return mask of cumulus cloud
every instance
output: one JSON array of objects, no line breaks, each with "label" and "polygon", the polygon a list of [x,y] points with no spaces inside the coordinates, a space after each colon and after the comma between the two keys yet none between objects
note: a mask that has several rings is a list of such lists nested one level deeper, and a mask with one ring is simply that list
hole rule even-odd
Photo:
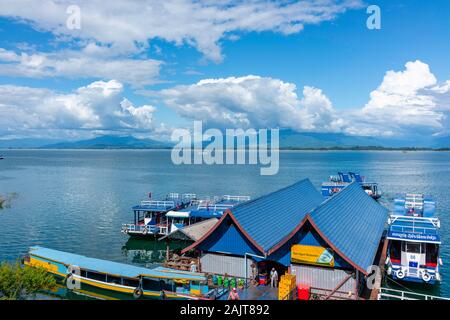
[{"label": "cumulus cloud", "polygon": [[450,81],[439,84],[428,65],[420,61],[407,62],[403,71],[387,71],[379,87],[370,93],[370,101],[359,109],[335,109],[330,100],[320,89],[307,86],[303,88],[302,97],[297,96],[295,84],[267,77],[250,76],[203,80],[191,85],[182,85],[163,90],[158,93],[164,103],[185,118],[205,121],[209,126],[224,127],[251,127],[258,128],[273,127],[288,128],[296,131],[313,132],[339,132],[352,135],[377,136],[396,136],[416,134],[429,135],[449,134],[450,125],[448,114],[450,107]]},{"label": "cumulus cloud", "polygon": [[295,84],[284,82],[278,79],[249,75],[250,76],[202,80],[192,85],[182,85],[163,90],[158,93],[166,105],[178,112],[182,117],[198,120],[203,120],[207,125],[219,127],[229,127],[238,128],[255,127],[259,128],[274,127],[290,128],[300,131],[335,131],[340,130],[341,122],[337,117],[330,101],[319,89],[311,87],[304,87],[302,99],[297,96]]},{"label": "cumulus cloud", "polygon": [[[438,81],[431,71],[428,65],[420,61],[411,61],[406,63],[404,71],[395,71],[391,70],[386,73],[380,86],[375,90],[371,92],[369,102],[358,112],[354,116],[364,123],[369,123],[370,134],[377,128],[378,134],[393,135],[404,134],[413,132],[427,134],[435,134],[440,132],[445,129],[443,124],[446,117],[449,104],[443,98],[448,89],[446,85],[438,85]],[[362,127],[356,126],[351,130],[355,133],[366,130]]]},{"label": "cumulus cloud", "polygon": [[113,79],[138,87],[153,84],[157,82],[161,62],[153,59],[136,59],[115,57],[108,56],[104,49],[92,44],[86,47],[83,51],[76,51],[66,50],[53,53],[32,52],[23,52],[17,53],[11,50],[6,50],[0,47],[0,75],[37,78],[50,77],[82,78]]},{"label": "cumulus cloud", "polygon": [[65,24],[68,17],[66,11],[69,5],[74,5],[72,0],[43,0],[38,2],[29,0],[3,0],[0,9],[0,16],[11,17],[20,21],[32,24],[36,29],[49,31],[59,37],[71,37],[72,39],[93,40],[121,52],[132,52],[147,47],[149,39],[160,38],[178,45],[188,44],[196,48],[209,59],[219,62],[222,58],[220,40],[237,38],[233,33],[270,31],[286,34],[299,33],[306,24],[314,24],[335,19],[339,15],[347,10],[362,7],[362,0],[334,0],[270,1],[266,0],[236,1],[231,0],[221,1],[172,0],[164,1],[151,0],[145,1],[115,0],[117,1],[85,0],[76,2],[81,10],[81,29],[68,29]]},{"label": "cumulus cloud", "polygon": [[123,96],[123,85],[116,80],[106,81],[98,81],[77,89],[71,93],[59,93],[47,89],[8,85],[0,85],[0,114],[8,116],[0,116],[0,136],[46,136],[51,135],[61,138],[61,134],[79,132],[77,133],[99,131],[121,132],[132,130],[132,133],[139,132],[150,132],[158,127],[154,122],[155,107],[149,105],[135,106]]}]

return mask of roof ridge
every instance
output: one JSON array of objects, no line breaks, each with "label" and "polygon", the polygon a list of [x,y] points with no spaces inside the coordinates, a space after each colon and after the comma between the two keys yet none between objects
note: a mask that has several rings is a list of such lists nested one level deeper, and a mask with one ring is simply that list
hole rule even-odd
[{"label": "roof ridge", "polygon": [[265,194],[253,199],[242,203],[235,206],[231,208],[231,211],[233,211],[242,207],[244,207],[250,204],[254,203],[254,202],[272,195],[276,194],[294,186],[304,182],[307,181],[311,182],[309,178],[305,178],[292,184],[284,187],[280,189],[273,191],[267,194]]}]

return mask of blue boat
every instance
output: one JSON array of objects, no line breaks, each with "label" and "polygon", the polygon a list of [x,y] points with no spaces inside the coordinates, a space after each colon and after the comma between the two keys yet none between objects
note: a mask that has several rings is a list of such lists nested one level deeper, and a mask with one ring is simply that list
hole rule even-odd
[{"label": "blue boat", "polygon": [[236,196],[226,195],[220,198],[216,198],[213,200],[199,200],[195,194],[182,194],[172,193],[162,200],[149,200],[143,201],[138,205],[133,207],[134,217],[134,222],[122,225],[122,232],[130,236],[146,236],[160,237],[165,236],[179,229],[197,222],[212,218],[220,218],[225,211],[240,203],[250,200],[249,196]]},{"label": "blue boat", "polygon": [[223,197],[214,199],[213,201],[207,200],[194,200],[187,206],[182,209],[169,211],[166,215],[169,227],[168,231],[171,233],[186,226],[188,226],[208,219],[215,218],[220,219],[224,212],[228,209],[230,209],[239,204],[250,200],[250,196],[240,196],[224,195]]},{"label": "blue boat", "polygon": [[388,231],[387,235],[388,243],[388,247],[386,263],[387,275],[396,280],[433,284],[441,281],[441,276],[439,270],[442,261],[439,254],[439,248],[441,244],[441,240],[439,232],[440,226],[440,221],[436,216],[436,204],[432,199],[421,194],[408,194],[404,197],[395,199],[394,213],[388,218]]},{"label": "blue boat", "polygon": [[66,252],[36,246],[30,248],[28,255],[24,260],[25,264],[37,268],[41,268],[63,280],[70,290],[85,290],[89,291],[89,287],[119,294],[124,294],[137,299],[143,298],[205,300],[216,299],[225,293],[224,289],[212,288],[208,287],[208,280],[205,274],[183,271],[161,267],[151,269],[93,258]]},{"label": "blue boat", "polygon": [[169,226],[166,214],[171,211],[175,211],[180,210],[191,204],[197,198],[195,194],[187,194],[170,193],[167,196],[160,200],[144,200],[132,208],[134,215],[134,219],[132,223],[122,224],[122,232],[130,236],[149,236],[158,237],[169,233]]},{"label": "blue boat", "polygon": [[380,198],[381,194],[378,188],[378,184],[374,182],[367,182],[364,177],[357,173],[350,172],[346,173],[338,172],[338,176],[330,176],[328,181],[322,183],[321,192],[324,197],[329,197],[337,193],[351,183],[355,181],[359,183],[365,192],[374,199],[376,200]]}]

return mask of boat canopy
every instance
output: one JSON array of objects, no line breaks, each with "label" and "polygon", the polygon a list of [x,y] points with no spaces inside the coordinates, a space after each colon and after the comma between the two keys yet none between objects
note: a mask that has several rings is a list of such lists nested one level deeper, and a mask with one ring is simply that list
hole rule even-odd
[{"label": "boat canopy", "polygon": [[391,216],[388,221],[390,226],[388,232],[387,238],[393,240],[409,241],[414,242],[428,243],[441,244],[441,241],[439,231],[440,224],[438,218],[429,218],[405,216]]},{"label": "boat canopy", "polygon": [[394,200],[394,214],[401,216],[411,215],[415,215],[423,217],[434,217],[436,213],[436,203],[429,197],[427,197],[422,194],[408,194],[404,197],[399,197]]},{"label": "boat canopy", "polygon": [[166,213],[166,217],[173,218],[189,218],[191,215],[191,211],[173,211],[173,210]]},{"label": "boat canopy", "polygon": [[206,281],[207,279],[205,275],[201,273],[186,272],[164,268],[160,268],[150,269],[137,266],[120,263],[88,257],[84,256],[51,249],[38,246],[31,247],[29,252],[30,256],[34,256],[49,260],[69,266],[77,266],[85,270],[108,274],[120,277],[135,278],[141,277],[158,278],[195,281]]}]

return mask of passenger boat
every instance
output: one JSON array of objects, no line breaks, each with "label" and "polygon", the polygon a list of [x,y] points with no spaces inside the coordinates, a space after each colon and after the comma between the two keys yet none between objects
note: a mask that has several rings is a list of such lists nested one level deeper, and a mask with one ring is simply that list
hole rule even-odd
[{"label": "passenger boat", "polygon": [[66,283],[72,283],[71,288],[82,290],[87,288],[76,288],[75,283],[85,286],[128,295],[137,299],[141,298],[207,300],[215,299],[226,293],[223,289],[209,289],[206,274],[183,271],[161,267],[151,269],[87,257],[37,246],[30,248],[28,255],[24,260],[25,265],[42,268],[61,279]]},{"label": "passenger boat", "polygon": [[133,207],[134,219],[132,223],[124,224],[122,226],[122,233],[128,234],[130,236],[149,236],[158,237],[169,233],[169,224],[166,215],[169,211],[174,211],[182,209],[191,204],[196,198],[196,194],[185,194],[171,193],[161,200],[143,200],[140,204]]},{"label": "passenger boat", "polygon": [[169,211],[166,215],[170,228],[168,229],[169,233],[174,232],[179,229],[211,218],[220,218],[226,210],[231,208],[240,203],[242,203],[250,200],[250,196],[239,196],[225,195],[222,197],[213,201],[205,200],[194,200],[189,205],[182,209],[178,210]]},{"label": "passenger boat", "polygon": [[394,211],[388,220],[388,231],[387,235],[388,243],[388,249],[386,263],[387,273],[391,278],[399,280],[433,284],[441,281],[441,276],[439,270],[442,261],[439,255],[439,248],[441,241],[439,233],[440,225],[440,220],[436,217],[435,206],[435,202],[430,198],[426,198],[421,194],[407,194],[406,197],[395,199],[395,206]]},{"label": "passenger boat", "polygon": [[328,197],[333,195],[341,190],[349,184],[356,181],[358,183],[359,183],[366,193],[374,199],[376,200],[380,198],[381,194],[378,188],[378,184],[374,182],[367,182],[364,177],[357,173],[350,172],[346,173],[338,172],[338,176],[330,176],[328,181],[322,183],[321,191],[324,197]]},{"label": "passenger boat", "polygon": [[234,196],[228,195],[212,200],[198,200],[195,194],[185,194],[180,197],[178,194],[171,194],[169,199],[180,199],[179,204],[172,200],[158,201],[145,201],[138,206],[133,207],[134,215],[134,222],[130,224],[124,224],[122,227],[122,232],[131,236],[153,236],[158,237],[165,236],[183,227],[205,220],[212,218],[220,218],[225,210],[250,199],[248,196]]}]

